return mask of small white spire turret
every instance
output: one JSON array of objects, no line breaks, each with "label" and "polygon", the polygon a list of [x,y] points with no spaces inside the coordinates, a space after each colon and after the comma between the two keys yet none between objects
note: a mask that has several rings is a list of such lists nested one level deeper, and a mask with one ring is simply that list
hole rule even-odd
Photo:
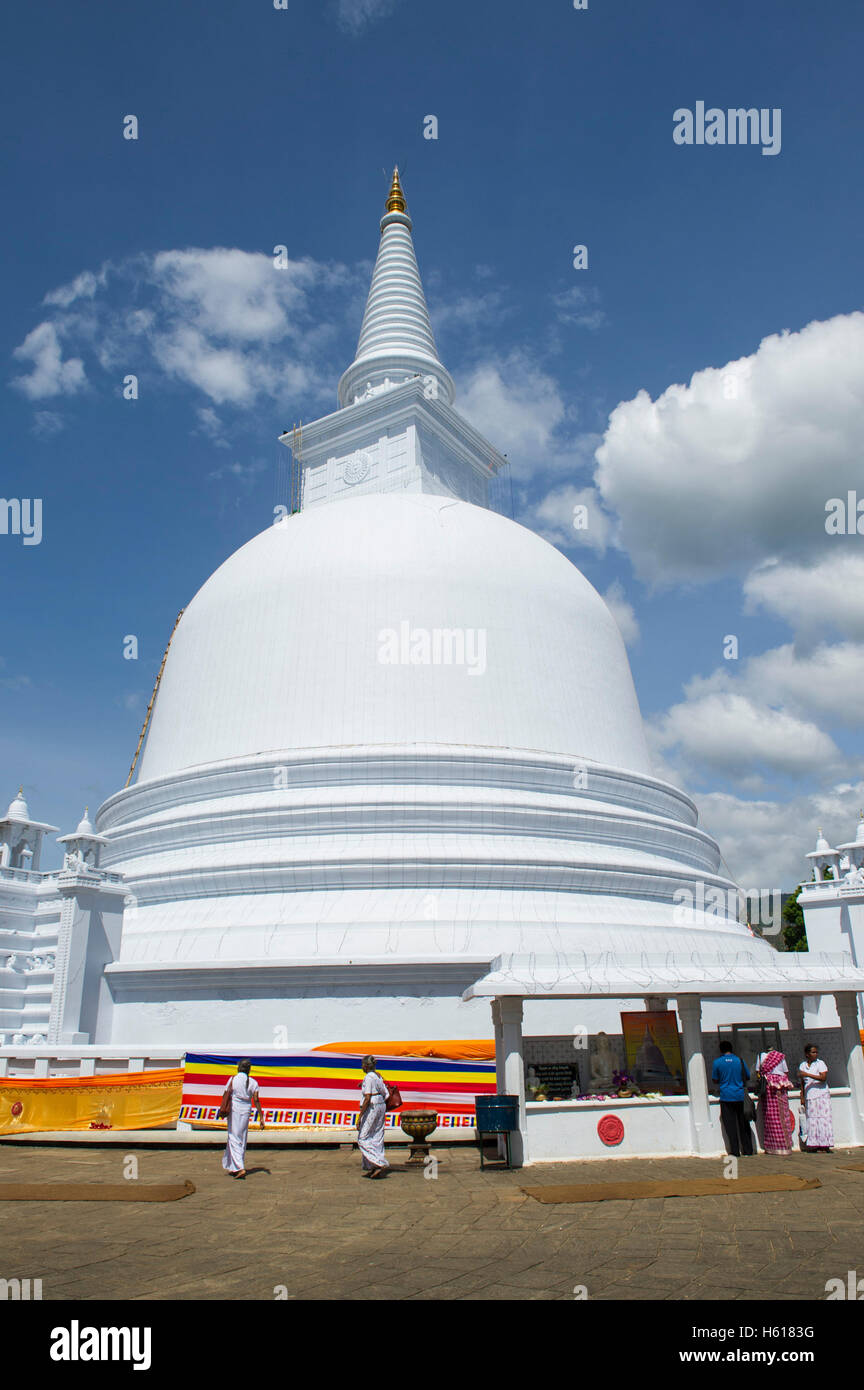
[{"label": "small white spire turret", "polygon": [[864,876],[864,809],[859,814],[859,821],[854,839],[838,846],[838,850],[842,854],[841,867],[847,870],[847,881],[850,874],[857,879]]},{"label": "small white spire turret", "polygon": [[808,853],[806,857],[811,864],[815,883],[821,883],[826,882],[824,872],[829,867],[832,871],[833,878],[837,879],[838,871],[839,852],[830,846],[823,833],[821,825],[818,829],[816,846],[814,850]]},{"label": "small white spire turret", "polygon": [[31,820],[27,802],[23,796],[23,785],[11,802],[4,818],[0,819],[0,868],[38,871],[42,840],[45,833],[56,831],[57,827]]},{"label": "small white spire turret", "polygon": [[88,871],[93,872],[98,869],[99,855],[102,846],[108,843],[105,837],[96,834],[88,814],[89,808],[85,807],[84,813],[76,829],[73,833],[58,837],[58,843],[65,847],[63,873]]},{"label": "small white spire turret", "polygon": [[28,805],[23,795],[23,786],[19,786],[17,795],[10,804],[6,814],[6,820],[18,820],[28,822],[30,821]]}]

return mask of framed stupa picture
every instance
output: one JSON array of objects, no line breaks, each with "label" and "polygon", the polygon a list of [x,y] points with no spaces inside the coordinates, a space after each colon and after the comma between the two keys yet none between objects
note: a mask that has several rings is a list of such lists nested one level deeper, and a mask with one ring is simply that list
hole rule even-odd
[{"label": "framed stupa picture", "polygon": [[686,1094],[686,1082],[675,1011],[621,1012],[622,1031],[624,1041],[626,1074],[640,1093]]}]

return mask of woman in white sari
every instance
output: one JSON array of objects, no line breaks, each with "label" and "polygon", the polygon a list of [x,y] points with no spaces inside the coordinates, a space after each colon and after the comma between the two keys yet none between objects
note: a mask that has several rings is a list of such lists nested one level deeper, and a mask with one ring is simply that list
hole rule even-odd
[{"label": "woman in white sari", "polygon": [[385,1155],[384,1140],[386,1113],[387,1087],[375,1068],[375,1058],[370,1055],[363,1057],[361,1064],[365,1075],[361,1085],[362,1101],[357,1120],[358,1142],[362,1159],[363,1175],[373,1178],[381,1177],[389,1166]]},{"label": "woman in white sari", "polygon": [[251,1063],[247,1058],[238,1064],[237,1074],[230,1081],[223,1097],[223,1104],[226,1097],[230,1097],[230,1101],[227,1119],[228,1123],[227,1141],[222,1160],[222,1167],[233,1176],[242,1180],[246,1176],[245,1157],[250,1119],[253,1105],[257,1108],[258,1118],[262,1131],[264,1127],[258,1082],[249,1075]]},{"label": "woman in white sari", "polygon": [[832,1152],[834,1141],[830,1090],[827,1082],[828,1072],[826,1064],[819,1057],[819,1048],[811,1043],[804,1050],[804,1059],[798,1069],[802,1085],[802,1102],[805,1113],[806,1134],[803,1141],[806,1152]]}]

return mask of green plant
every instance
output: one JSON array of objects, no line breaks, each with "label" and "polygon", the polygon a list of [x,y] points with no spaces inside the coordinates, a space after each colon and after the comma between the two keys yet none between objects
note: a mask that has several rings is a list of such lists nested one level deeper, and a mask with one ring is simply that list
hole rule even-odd
[{"label": "green plant", "polygon": [[799,884],[795,891],[788,895],[784,902],[781,915],[783,924],[782,933],[783,949],[787,951],[800,952],[806,952],[808,948],[804,919],[804,913],[799,901],[799,895],[802,885]]}]

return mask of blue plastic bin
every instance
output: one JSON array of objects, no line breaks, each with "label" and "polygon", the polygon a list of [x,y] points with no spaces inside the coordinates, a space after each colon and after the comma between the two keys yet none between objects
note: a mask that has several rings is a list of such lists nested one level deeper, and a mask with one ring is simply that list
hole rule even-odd
[{"label": "blue plastic bin", "polygon": [[518,1097],[513,1095],[500,1094],[492,1096],[486,1095],[475,1097],[475,1107],[476,1115],[475,1128],[478,1133],[506,1133],[518,1130]]}]

